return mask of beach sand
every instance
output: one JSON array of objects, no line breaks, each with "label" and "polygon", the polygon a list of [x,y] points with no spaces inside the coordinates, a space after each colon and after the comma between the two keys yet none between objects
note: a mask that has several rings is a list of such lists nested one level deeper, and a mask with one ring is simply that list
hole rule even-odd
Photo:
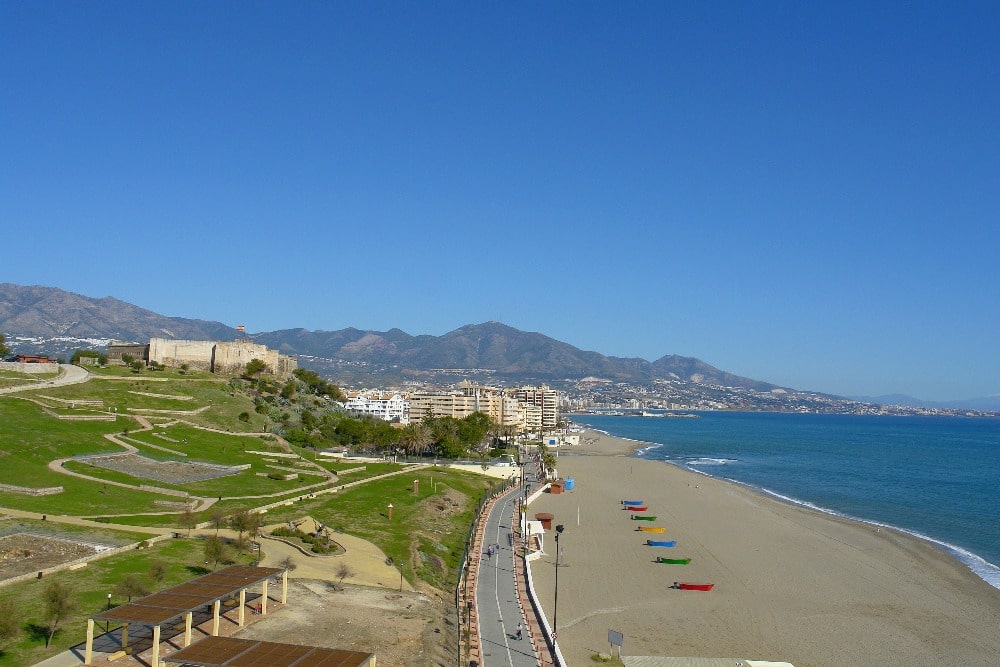
[{"label": "beach sand", "polygon": [[[596,652],[609,653],[608,629],[624,632],[623,655],[698,656],[790,661],[798,667],[829,665],[1000,665],[1000,593],[939,548],[902,533],[836,517],[781,501],[739,485],[714,479],[664,463],[629,457],[636,444],[590,431],[569,456],[564,449],[558,460],[559,476],[574,478],[575,490],[558,495],[545,493],[530,505],[529,515],[551,511],[566,530],[560,539],[563,566],[559,568],[558,632],[560,645],[569,665],[587,665]],[[553,613],[556,545],[551,531],[545,535],[545,555],[531,564],[535,586],[551,624]],[[658,519],[651,523],[631,520],[620,504],[622,499],[641,499]],[[715,583],[711,592],[682,591],[669,588],[674,581]],[[657,556],[692,557],[689,565],[665,565],[654,562]],[[677,548],[645,547],[645,538],[677,540]],[[663,536],[636,532],[638,526],[666,526]]]}]

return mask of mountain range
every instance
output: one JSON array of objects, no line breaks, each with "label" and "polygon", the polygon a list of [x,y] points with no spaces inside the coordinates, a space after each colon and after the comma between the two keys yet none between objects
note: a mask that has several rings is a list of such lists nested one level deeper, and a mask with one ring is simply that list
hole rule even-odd
[{"label": "mountain range", "polygon": [[[383,386],[411,382],[448,385],[465,378],[502,384],[545,383],[561,388],[622,383],[640,386],[686,386],[695,388],[724,387],[769,397],[800,392],[729,373],[690,356],[666,355],[654,361],[637,358],[613,357],[580,349],[539,333],[525,332],[498,322],[466,325],[440,336],[412,335],[401,330],[376,331],[348,328],[335,331],[311,331],[299,328],[251,334],[252,340],[299,358],[299,363],[345,386]],[[111,341],[142,343],[154,337],[201,340],[231,340],[247,336],[233,327],[218,322],[165,316],[112,297],[93,298],[55,288],[0,283],[0,329],[15,352],[68,358],[77,349],[103,349]],[[884,405],[900,405],[927,408],[968,408],[980,410],[1000,410],[1000,396],[945,403],[930,403],[902,395],[880,397],[844,399]]]},{"label": "mountain range", "polygon": [[[409,334],[397,328],[382,332],[350,328],[334,331],[291,329],[252,334],[253,340],[289,355],[299,355],[303,366],[327,373],[343,383],[382,383],[410,379],[455,381],[454,375],[487,375],[503,382],[560,382],[594,378],[616,382],[684,381],[770,391],[775,385],[727,373],[695,358],[669,355],[651,362],[640,358],[618,358],[582,350],[539,333],[524,332],[496,321],[465,326],[440,336]],[[55,288],[4,283],[0,285],[0,327],[18,352],[41,353],[69,357],[76,348],[99,349],[110,341],[145,342],[152,337],[204,340],[229,340],[245,336],[234,328],[218,322],[164,316],[112,297],[93,298]]]}]

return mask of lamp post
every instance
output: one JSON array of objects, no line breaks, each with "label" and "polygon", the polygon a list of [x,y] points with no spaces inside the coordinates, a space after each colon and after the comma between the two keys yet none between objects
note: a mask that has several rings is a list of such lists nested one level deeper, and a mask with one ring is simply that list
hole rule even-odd
[{"label": "lamp post", "polygon": [[557,551],[556,558],[554,597],[553,626],[553,634],[555,638],[557,631],[558,597],[558,576],[560,564],[560,545],[559,538],[561,534],[565,529],[564,525],[560,524],[556,526],[556,533],[554,537],[556,544]]},{"label": "lamp post", "polygon": [[[107,593],[107,604],[106,611],[109,611],[111,609],[111,605],[112,593]],[[106,633],[110,632],[109,631],[109,619],[106,619]]]}]

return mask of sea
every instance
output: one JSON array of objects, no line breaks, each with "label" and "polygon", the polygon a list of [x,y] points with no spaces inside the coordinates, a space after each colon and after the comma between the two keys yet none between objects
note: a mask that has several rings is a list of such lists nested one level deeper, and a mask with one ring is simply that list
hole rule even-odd
[{"label": "sea", "polygon": [[698,412],[695,419],[585,414],[568,416],[572,422],[619,437],[648,444],[636,453],[641,458],[660,461],[755,488],[779,499],[880,526],[892,527],[925,539],[952,554],[993,587],[1000,588],[1000,419],[922,416],[870,416],[762,413]]}]

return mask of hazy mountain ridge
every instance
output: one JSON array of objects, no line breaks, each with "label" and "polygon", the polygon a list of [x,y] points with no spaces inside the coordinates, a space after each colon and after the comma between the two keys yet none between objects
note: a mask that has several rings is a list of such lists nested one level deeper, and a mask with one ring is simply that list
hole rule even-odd
[{"label": "hazy mountain ridge", "polygon": [[[464,377],[480,381],[494,380],[506,383],[547,383],[567,389],[590,377],[608,382],[647,386],[665,382],[694,387],[722,386],[755,392],[757,398],[737,400],[742,409],[772,409],[776,385],[731,374],[690,356],[666,355],[652,362],[639,358],[618,358],[580,349],[537,332],[525,332],[498,322],[466,325],[441,336],[409,334],[397,328],[382,332],[352,328],[330,331],[295,328],[253,334],[252,339],[287,354],[300,356],[300,364],[347,385],[384,386],[410,380],[450,384]],[[224,323],[177,317],[167,317],[112,297],[92,298],[54,288],[0,283],[0,329],[16,352],[48,354],[68,358],[75,349],[103,349],[108,341],[145,342],[154,337],[205,340],[231,340],[244,335]],[[934,408],[959,408],[989,411],[1000,411],[1000,396],[943,402],[928,402],[900,395],[854,399],[865,403]]]},{"label": "hazy mountain ridge", "polygon": [[[685,381],[769,390],[773,385],[726,373],[694,358],[669,355],[652,362],[643,359],[609,357],[593,351],[586,351],[536,332],[524,332],[499,322],[466,325],[441,336],[411,335],[397,328],[382,332],[348,328],[337,331],[310,331],[299,328],[254,334],[254,340],[287,354],[317,358],[317,365],[352,366],[354,377],[369,375],[372,382],[425,375],[439,369],[460,369],[484,371],[508,381],[567,381],[592,376],[620,382],[649,382],[657,379]],[[163,316],[112,297],[92,298],[50,287],[28,286],[0,283],[0,331],[22,339],[18,351],[45,352],[63,355],[76,347],[94,347],[93,340],[147,341],[151,337],[226,340],[240,336],[236,329],[223,323]]]},{"label": "hazy mountain ridge", "polygon": [[721,371],[697,359],[669,354],[653,363],[643,359],[610,357],[591,351],[586,351],[536,332],[524,332],[499,322],[465,325],[441,336],[412,336],[398,329],[382,332],[347,329],[332,332],[297,329],[262,333],[254,336],[254,340],[285,352],[321,357],[331,362],[353,362],[384,369],[379,374],[390,377],[389,367],[395,368],[401,377],[408,371],[430,371],[434,369],[492,370],[494,376],[514,381],[527,379],[556,382],[594,376],[614,381],[647,382],[657,379],[667,379],[750,388],[767,391],[776,386]]},{"label": "hazy mountain ridge", "polygon": [[0,331],[13,335],[47,339],[57,338],[108,339],[129,342],[147,342],[152,336],[185,339],[231,339],[237,335],[236,330],[221,323],[175,317],[166,317],[112,297],[92,298],[54,288],[35,286],[24,287],[3,282],[0,286]]}]

